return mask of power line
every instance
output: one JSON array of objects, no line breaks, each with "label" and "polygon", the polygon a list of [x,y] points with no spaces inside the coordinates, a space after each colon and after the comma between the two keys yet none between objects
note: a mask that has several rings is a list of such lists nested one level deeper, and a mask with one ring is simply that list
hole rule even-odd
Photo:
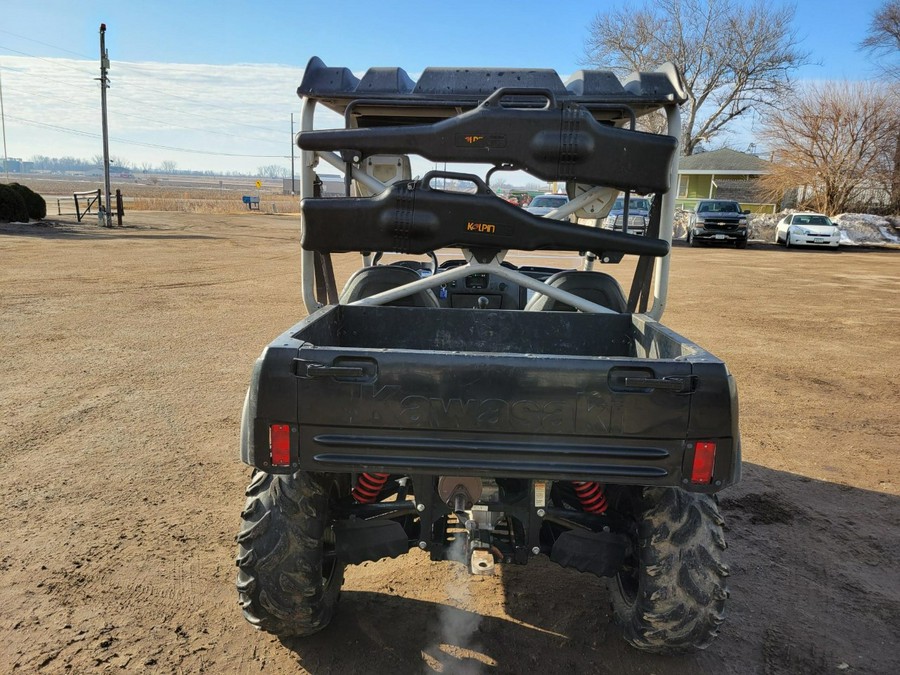
[{"label": "power line", "polygon": [[45,58],[24,52],[2,45],[0,45],[0,49],[27,57],[36,59],[55,66],[61,66],[70,70],[72,70],[86,76],[90,76],[91,73],[65,63],[63,59],[57,59],[56,63]]},{"label": "power line", "polygon": [[[227,132],[188,126],[158,119],[143,116],[121,111],[112,106],[111,113],[117,117],[121,116],[161,125],[167,127],[175,127],[187,130],[213,134],[221,136],[228,136],[233,138],[258,142],[277,144],[282,145],[279,141],[257,137],[244,136]],[[31,91],[28,95],[55,101],[65,102],[68,107],[76,107],[85,109],[95,111],[96,107],[92,105],[78,101],[74,101],[57,96]]]},{"label": "power line", "polygon": [[[0,33],[4,33],[9,35],[68,53],[92,61],[93,57],[76,52],[48,43],[37,40],[11,32],[6,30],[0,29]],[[195,99],[180,96],[171,92],[144,86],[145,90],[184,100],[189,102],[196,103]],[[140,72],[140,67],[130,62],[120,61],[115,62],[116,69],[122,68],[127,71]],[[17,51],[10,48],[0,46],[2,48],[10,51],[14,51],[19,54],[36,58],[42,58],[25,52]],[[210,103],[206,103],[207,106],[229,111],[231,109],[226,106]]]},{"label": "power line", "polygon": [[[130,102],[143,106],[155,108],[163,110],[172,110],[164,106],[143,101],[117,93],[116,100]],[[185,110],[179,110],[179,114],[189,115],[218,122],[222,122],[222,117],[215,117],[197,112]],[[231,121],[230,123],[251,129],[256,129],[270,133],[277,133],[273,128],[269,128],[243,122]],[[195,100],[190,99],[171,94],[164,94],[177,98],[181,98],[196,105],[211,107],[221,107],[206,103],[199,103]],[[222,108],[222,109],[233,113],[234,109]],[[147,91],[154,91],[148,88],[143,87]]]},{"label": "power line", "polygon": [[[134,84],[142,90],[185,101],[197,106],[212,108],[233,112],[233,108],[208,102],[202,103],[193,98],[181,96],[172,92],[153,88],[139,83]],[[54,61],[25,52],[1,45],[0,49],[18,54],[22,56],[39,60],[54,66],[61,66],[90,78],[94,74],[72,66],[66,63],[64,59],[58,59]],[[151,107],[170,111],[170,108],[130,97],[117,94],[116,99],[122,101],[127,101],[147,107]],[[260,130],[270,133],[279,133],[273,128],[265,127],[244,122],[231,122],[236,125]],[[221,122],[221,118],[190,111],[181,111],[179,113]],[[72,85],[71,81],[67,82],[41,75],[41,79],[56,82],[68,86]],[[116,62],[116,67],[124,66],[126,70],[130,69],[140,71],[139,67],[127,65],[123,62]],[[121,86],[127,87],[130,85],[126,84]]]},{"label": "power line", "polygon": [[[190,98],[185,96],[181,96],[170,91],[161,90],[143,85],[141,86],[145,91],[157,93],[170,97],[197,104],[196,99]],[[116,62],[116,69],[122,68],[127,71],[140,72],[140,67],[126,62]],[[233,109],[225,105],[221,105],[207,102],[203,104],[204,106],[218,109],[226,111],[233,111]],[[245,125],[250,127],[262,128],[255,125]]]},{"label": "power line", "polygon": [[[289,159],[289,155],[264,155],[241,153],[216,152],[170,146],[119,138],[110,138],[118,143],[196,154],[227,157],[271,158],[284,159]],[[51,129],[71,134],[97,139],[101,137],[99,134],[41,122],[7,114],[6,117],[29,125]]]},{"label": "power line", "polygon": [[[287,155],[259,155],[243,153],[214,152],[118,138],[113,138],[116,143],[196,154],[225,157],[241,157],[287,159]],[[176,127],[204,133],[213,133],[234,138],[267,143],[277,143],[277,141],[188,126],[116,110],[115,114],[169,127]],[[101,138],[97,134],[59,125],[50,124],[9,114],[10,118],[25,124],[54,130],[69,134],[90,138]],[[93,73],[71,65],[64,59],[57,58],[52,61],[42,57],[9,47],[0,45],[0,49],[44,62],[56,67],[64,67],[88,78]],[[167,97],[186,101],[192,104],[233,112],[233,108],[209,103],[201,103],[194,98],[183,97],[170,91],[159,90],[139,83],[137,85],[142,91],[155,92]],[[0,32],[9,35],[90,60],[91,57],[54,45],[20,35],[0,28]],[[118,101],[128,101],[143,106],[171,111],[171,108],[135,99],[127,96],[117,95]],[[59,97],[33,92],[28,94],[56,100],[64,100],[69,106],[73,104],[92,109],[91,106]],[[230,120],[229,123],[244,127],[261,130],[267,133],[275,133],[274,129]],[[212,117],[195,112],[182,110],[178,112],[222,123],[222,117]],[[123,62],[117,62],[116,66],[128,71],[142,73],[143,68]],[[42,81],[54,81],[69,87],[73,84],[71,80],[63,81],[41,76]],[[125,84],[126,91],[130,85]]]},{"label": "power line", "polygon": [[[148,102],[121,94],[121,89],[118,88],[114,103],[130,102],[143,107],[148,107],[172,112],[172,108]],[[214,121],[220,124],[223,120],[222,116],[214,117],[193,111],[183,110],[178,110],[178,115],[186,115]],[[73,81],[65,81],[41,74],[40,78],[41,82],[50,82],[69,87],[73,86]],[[267,133],[276,133],[273,129],[252,125],[237,121],[229,120],[229,124],[262,130]],[[161,124],[177,126],[170,122],[157,119],[143,118],[147,121],[153,121]],[[65,100],[68,105],[86,105],[69,100],[52,97],[58,100]],[[28,95],[51,97],[46,94],[40,94],[29,90]],[[16,75],[28,77],[35,77],[30,74],[18,71]],[[135,116],[131,113],[121,113],[114,104],[113,109],[118,114],[123,114]],[[274,142],[266,139],[256,138],[255,140],[264,140],[268,142]],[[191,127],[184,127],[190,129]]]},{"label": "power line", "polygon": [[48,43],[15,33],[4,29],[0,29],[0,32],[14,37],[45,46],[83,58],[89,60],[93,60],[94,57],[76,52]]}]

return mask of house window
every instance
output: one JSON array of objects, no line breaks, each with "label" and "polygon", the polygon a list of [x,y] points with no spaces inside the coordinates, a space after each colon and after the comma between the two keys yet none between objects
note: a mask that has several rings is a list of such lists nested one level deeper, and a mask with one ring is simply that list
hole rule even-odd
[{"label": "house window", "polygon": [[683,198],[688,197],[688,186],[689,180],[687,175],[683,175],[679,177],[678,197]]}]

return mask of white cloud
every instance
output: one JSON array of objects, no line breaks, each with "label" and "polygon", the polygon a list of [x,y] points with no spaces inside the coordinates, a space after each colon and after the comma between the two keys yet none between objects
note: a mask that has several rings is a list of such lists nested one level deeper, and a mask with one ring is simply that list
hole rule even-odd
[{"label": "white cloud", "polygon": [[[178,162],[178,168],[251,171],[262,165],[279,164],[289,169],[291,152],[290,119],[294,112],[295,130],[299,129],[300,100],[295,93],[304,72],[299,68],[268,64],[211,65],[111,62],[109,74],[111,87],[108,91],[110,154],[140,166],[143,162],[157,165],[166,160]],[[99,63],[74,59],[3,57],[0,61],[9,156],[26,159],[38,155],[90,158],[102,154],[99,73]],[[341,123],[335,114],[320,110],[316,124],[335,126]]]}]

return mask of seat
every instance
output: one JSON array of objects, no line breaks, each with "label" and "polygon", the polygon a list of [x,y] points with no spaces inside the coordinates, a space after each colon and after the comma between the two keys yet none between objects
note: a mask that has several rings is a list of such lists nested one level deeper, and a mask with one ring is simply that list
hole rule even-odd
[{"label": "seat", "polygon": [[[618,281],[606,273],[590,271],[564,270],[549,277],[545,283],[551,286],[571,293],[579,297],[617,312],[623,313],[627,312],[627,302],[623,291]],[[531,311],[575,311],[573,307],[545,295],[535,294],[527,304],[524,310]]]},{"label": "seat", "polygon": [[[383,266],[376,265],[362,268],[356,271],[350,278],[342,290],[339,300],[343,305],[384,292],[420,279],[420,275],[414,270],[406,267],[389,265]],[[391,306],[420,307],[438,308],[439,304],[435,295],[429,288],[385,304]]]}]

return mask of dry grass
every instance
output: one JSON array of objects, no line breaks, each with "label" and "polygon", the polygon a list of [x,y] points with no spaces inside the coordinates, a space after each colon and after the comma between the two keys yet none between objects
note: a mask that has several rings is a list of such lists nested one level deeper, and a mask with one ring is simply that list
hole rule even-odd
[{"label": "dry grass", "polygon": [[[253,179],[222,179],[222,186],[200,187],[169,184],[181,182],[175,178],[151,178],[158,184],[149,184],[138,182],[112,182],[111,190],[122,190],[125,211],[159,211],[221,214],[246,212],[249,208],[241,201],[244,195],[260,196],[260,211],[264,213],[299,213],[299,197],[281,194],[281,181],[265,181],[261,190],[257,190],[253,184]],[[57,212],[56,200],[60,200],[62,210],[74,212],[72,192],[82,192],[102,188],[102,179],[75,180],[20,177],[18,181],[44,196],[47,201],[49,215]]]},{"label": "dry grass", "polygon": [[[136,197],[125,205],[126,210],[153,211],[172,211],[194,213],[207,213],[222,214],[243,212],[249,209],[241,200],[241,195],[232,196],[228,198],[211,198],[184,193],[188,196],[176,197]],[[299,200],[295,197],[276,195],[260,195],[260,211],[266,213],[299,213]]]}]

